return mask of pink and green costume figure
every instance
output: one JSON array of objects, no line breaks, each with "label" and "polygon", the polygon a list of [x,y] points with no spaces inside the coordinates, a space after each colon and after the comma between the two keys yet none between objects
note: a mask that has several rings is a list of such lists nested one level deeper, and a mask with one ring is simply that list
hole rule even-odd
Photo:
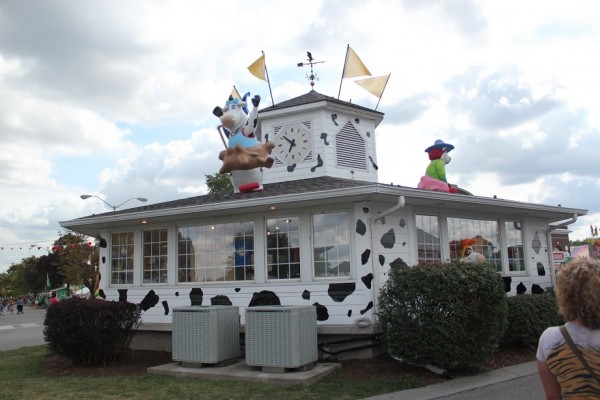
[{"label": "pink and green costume figure", "polygon": [[447,183],[445,167],[451,160],[451,159],[448,153],[455,147],[453,145],[445,143],[441,140],[437,139],[434,144],[426,149],[425,150],[428,154],[430,161],[425,174],[421,179],[417,187],[420,189],[453,193],[457,193],[457,189]]}]

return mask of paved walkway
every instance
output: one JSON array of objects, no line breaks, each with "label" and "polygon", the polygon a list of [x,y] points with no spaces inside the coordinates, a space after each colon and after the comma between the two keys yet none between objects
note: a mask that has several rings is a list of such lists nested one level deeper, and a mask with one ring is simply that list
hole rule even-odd
[{"label": "paved walkway", "polygon": [[[536,362],[530,362],[496,370],[476,376],[457,378],[440,383],[420,388],[401,391],[367,398],[366,400],[425,400],[440,399],[451,400],[484,399],[488,400],[497,399],[526,400],[545,398],[537,372]],[[507,387],[511,387],[512,395],[506,392]]]}]

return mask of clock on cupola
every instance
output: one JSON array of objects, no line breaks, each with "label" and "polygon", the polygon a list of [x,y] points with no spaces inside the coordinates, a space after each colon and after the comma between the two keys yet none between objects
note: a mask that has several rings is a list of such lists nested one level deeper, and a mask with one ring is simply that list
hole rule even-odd
[{"label": "clock on cupola", "polygon": [[303,162],[312,149],[312,145],[313,137],[312,132],[299,122],[284,125],[273,139],[275,146],[272,153],[279,161],[287,165],[292,165]]},{"label": "clock on cupola", "polygon": [[264,140],[272,141],[275,145],[271,153],[275,161],[271,168],[263,170],[263,183],[270,183],[313,178],[325,176],[373,182],[377,182],[377,162],[375,136],[375,130],[383,118],[383,113],[374,110],[318,93],[313,90],[305,94],[260,110],[258,116],[258,125]]}]

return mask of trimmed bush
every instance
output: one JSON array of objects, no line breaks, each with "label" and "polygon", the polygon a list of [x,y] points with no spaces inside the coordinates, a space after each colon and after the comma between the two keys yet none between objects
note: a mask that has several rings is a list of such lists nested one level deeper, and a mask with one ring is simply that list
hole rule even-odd
[{"label": "trimmed bush", "polygon": [[553,290],[548,290],[541,294],[524,294],[508,297],[509,320],[509,324],[504,336],[503,343],[508,345],[521,346],[526,346],[537,345],[540,336],[547,327],[563,324],[562,318],[559,313],[555,296]]},{"label": "trimmed bush", "polygon": [[91,299],[71,298],[59,302],[48,307],[45,318],[44,338],[54,352],[68,357],[77,364],[99,365],[124,360],[129,354],[129,347],[133,333],[133,328],[140,324],[140,311],[137,305],[126,302],[116,302]]},{"label": "trimmed bush", "polygon": [[383,333],[383,338],[391,355],[418,365],[431,365],[449,370],[466,369],[479,369],[497,348],[503,336],[507,323],[507,304],[503,281],[492,265],[468,264],[454,262],[446,264],[442,263],[392,269],[379,297],[378,317]]}]

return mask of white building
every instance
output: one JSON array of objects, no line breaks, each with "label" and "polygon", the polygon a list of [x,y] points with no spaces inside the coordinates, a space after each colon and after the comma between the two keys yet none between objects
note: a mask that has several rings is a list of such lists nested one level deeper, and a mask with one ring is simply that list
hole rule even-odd
[{"label": "white building", "polygon": [[[336,335],[370,340],[379,330],[376,317],[378,294],[392,267],[458,258],[456,244],[464,238],[477,238],[475,250],[496,266],[510,294],[543,290],[554,282],[551,230],[566,227],[588,211],[584,210],[467,195],[425,191],[414,188],[378,183],[376,143],[376,129],[383,118],[383,113],[312,92],[259,111],[259,122],[263,138],[275,142],[273,168],[264,170],[264,191],[237,194],[205,195],[79,218],[61,223],[62,227],[106,240],[106,247],[100,248],[101,288],[109,300],[125,299],[143,305],[142,331],[156,341],[136,346],[168,350],[172,308],[194,304],[232,304],[240,307],[242,327],[244,323],[244,310],[256,296],[253,304],[317,305],[319,339],[321,343]],[[304,146],[291,150],[285,137],[291,135]]]}]

